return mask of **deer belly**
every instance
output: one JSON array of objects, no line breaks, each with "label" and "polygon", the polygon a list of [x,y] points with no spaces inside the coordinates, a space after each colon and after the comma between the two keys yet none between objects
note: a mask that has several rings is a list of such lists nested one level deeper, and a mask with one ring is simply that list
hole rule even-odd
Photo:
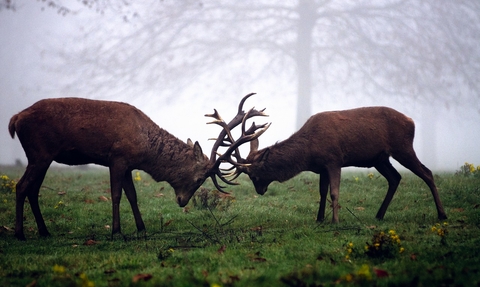
[{"label": "deer belly", "polygon": [[101,165],[108,166],[107,162],[103,160],[96,158],[91,157],[77,150],[68,150],[70,151],[65,151],[56,156],[54,159],[56,162],[69,165],[79,165],[88,164],[92,163]]},{"label": "deer belly", "polygon": [[357,154],[350,157],[346,158],[343,165],[344,167],[351,166],[360,167],[364,167],[368,168],[373,167],[379,163],[379,162],[383,162],[389,158],[389,154],[383,152],[378,154],[373,155],[367,154]]}]

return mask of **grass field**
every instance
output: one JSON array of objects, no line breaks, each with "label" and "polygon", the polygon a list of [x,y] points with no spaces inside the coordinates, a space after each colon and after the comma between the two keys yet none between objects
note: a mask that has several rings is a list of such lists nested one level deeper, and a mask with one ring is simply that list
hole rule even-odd
[{"label": "grass field", "polygon": [[[246,176],[239,178],[240,186],[230,188],[232,196],[218,196],[209,180],[184,209],[178,207],[174,199],[174,192],[168,184],[154,182],[147,174],[139,173],[136,182],[140,209],[148,231],[145,235],[136,233],[132,212],[125,196],[121,205],[121,221],[125,239],[120,236],[110,239],[112,212],[107,169],[51,169],[41,189],[40,206],[52,237],[40,238],[29,205],[25,205],[25,226],[26,242],[19,242],[13,237],[15,194],[5,185],[0,192],[0,286],[307,286],[479,286],[480,280],[480,177],[471,175],[437,174],[435,180],[449,219],[445,221],[437,221],[434,201],[425,183],[407,171],[383,221],[376,220],[375,215],[386,193],[388,183],[377,173],[359,169],[357,173],[343,173],[340,192],[340,224],[330,224],[331,208],[327,209],[327,222],[315,223],[319,199],[317,174],[305,173],[283,184],[273,182],[265,196],[257,196]],[[21,178],[24,169],[0,168],[4,183]]]}]

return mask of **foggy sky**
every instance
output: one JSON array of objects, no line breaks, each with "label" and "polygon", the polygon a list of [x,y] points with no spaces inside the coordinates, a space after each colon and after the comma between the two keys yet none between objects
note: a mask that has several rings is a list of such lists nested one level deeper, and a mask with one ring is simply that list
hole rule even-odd
[{"label": "foggy sky", "polygon": [[[237,89],[233,89],[223,96],[216,98],[207,95],[224,93],[224,89],[218,91],[214,86],[209,90],[197,91],[193,82],[191,88],[186,87],[178,99],[159,106],[151,97],[140,94],[124,95],[116,99],[116,92],[92,95],[85,93],[70,94],[67,89],[61,89],[62,81],[68,82],[67,77],[62,78],[61,65],[54,72],[55,59],[52,55],[56,49],[66,51],[75,48],[74,36],[82,34],[84,26],[91,25],[92,21],[98,21],[98,28],[102,28],[101,21],[109,21],[104,17],[80,6],[77,15],[59,16],[55,10],[48,9],[42,10],[42,5],[36,1],[25,3],[15,12],[4,10],[0,11],[0,148],[0,164],[13,164],[17,158],[25,164],[26,160],[22,149],[17,138],[11,139],[7,131],[8,122],[11,116],[41,99],[55,97],[70,96],[125,101],[144,111],[157,124],[182,140],[186,141],[188,137],[199,141],[205,154],[209,155],[212,143],[208,139],[216,136],[220,131],[219,127],[204,124],[209,120],[202,115],[212,112],[215,107],[225,119],[229,119],[235,115],[238,102],[245,94],[252,92],[258,93],[245,103],[246,109],[254,106],[258,109],[266,107],[266,112],[271,117],[255,119],[257,123],[269,121],[273,123],[270,129],[260,138],[260,148],[270,145],[291,135],[295,130],[295,115],[296,95],[291,83],[280,83],[270,79]],[[386,105],[403,112],[414,119],[417,125],[415,147],[421,161],[431,169],[455,171],[466,161],[480,166],[480,115],[478,111],[468,109],[468,102],[464,107],[454,108],[416,101],[407,102],[393,98],[375,99],[365,97],[360,91],[349,99],[324,96],[314,99],[312,106],[314,112],[343,109],[373,105]],[[436,138],[426,138],[429,134],[424,121],[436,120]],[[437,155],[429,155],[429,150],[422,144],[423,140],[436,147]],[[321,94],[325,91],[315,90],[314,94]],[[83,81],[88,85],[88,74]],[[246,155],[248,151],[243,151],[241,155]]]}]

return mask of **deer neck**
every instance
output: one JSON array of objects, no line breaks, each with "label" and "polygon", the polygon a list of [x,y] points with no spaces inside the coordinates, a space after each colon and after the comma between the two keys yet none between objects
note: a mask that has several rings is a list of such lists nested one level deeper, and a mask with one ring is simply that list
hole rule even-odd
[{"label": "deer neck", "polygon": [[305,149],[306,145],[295,139],[290,138],[282,142],[276,144],[270,147],[270,152],[266,164],[271,167],[271,170],[276,173],[276,177],[279,182],[285,181],[308,169],[307,151]]},{"label": "deer neck", "polygon": [[174,181],[182,170],[191,166],[191,158],[192,148],[182,141],[160,128],[159,132],[152,136],[149,134],[150,145],[148,151],[146,154],[146,163],[142,169],[151,175],[154,180],[159,181],[165,181],[169,182]]}]

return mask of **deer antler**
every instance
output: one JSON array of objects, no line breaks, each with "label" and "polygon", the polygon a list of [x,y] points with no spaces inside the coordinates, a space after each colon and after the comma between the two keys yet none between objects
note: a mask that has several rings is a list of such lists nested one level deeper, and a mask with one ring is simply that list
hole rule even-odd
[{"label": "deer antler", "polygon": [[[240,174],[236,171],[228,173],[223,172],[225,171],[230,171],[235,168],[243,165],[238,147],[243,144],[251,141],[257,138],[265,132],[269,128],[270,124],[256,125],[254,122],[248,130],[245,130],[246,121],[250,118],[257,116],[269,116],[264,113],[265,108],[259,111],[253,108],[246,113],[243,110],[244,101],[256,93],[251,93],[242,98],[239,104],[237,114],[227,125],[215,108],[213,114],[207,114],[204,116],[214,118],[215,120],[207,124],[216,124],[221,125],[222,129],[213,146],[210,158],[210,162],[212,166],[210,170],[213,183],[219,191],[226,193],[218,183],[216,176],[217,176],[225,183],[232,185],[236,185],[238,184],[232,181]],[[242,134],[236,141],[231,132],[234,128],[241,124]],[[220,169],[220,164],[225,162],[231,163],[232,167],[228,169]],[[218,148],[222,146],[228,149],[222,154],[218,153]],[[234,178],[229,180],[225,177],[234,175]],[[235,161],[232,156],[236,159]]]}]

